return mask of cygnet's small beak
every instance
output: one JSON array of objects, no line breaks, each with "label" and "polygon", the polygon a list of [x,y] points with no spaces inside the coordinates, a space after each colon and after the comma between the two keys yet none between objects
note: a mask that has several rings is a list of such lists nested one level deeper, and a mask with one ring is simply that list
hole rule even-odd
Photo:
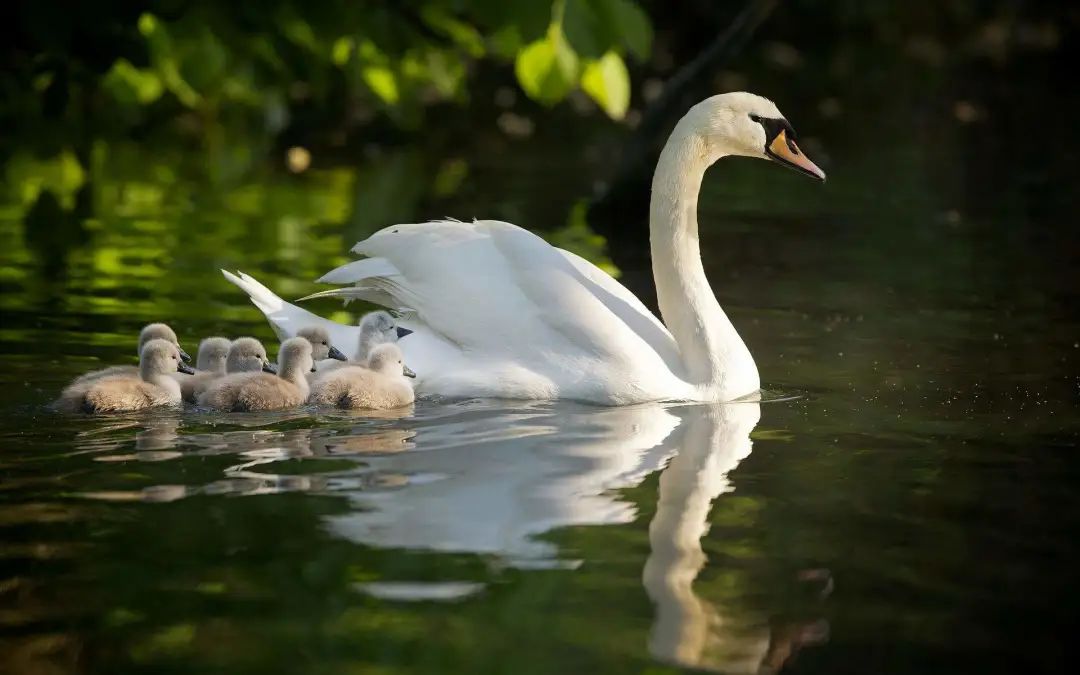
[{"label": "cygnet's small beak", "polygon": [[191,358],[189,354],[180,347],[178,345],[177,348],[181,357],[184,362],[190,362]]},{"label": "cygnet's small beak", "polygon": [[330,346],[328,353],[329,358],[341,361],[348,361],[347,357],[338,349],[334,346]]},{"label": "cygnet's small beak", "polygon": [[193,368],[182,361],[178,361],[177,366],[177,372],[193,375],[195,372]]},{"label": "cygnet's small beak", "polygon": [[262,371],[272,374],[277,374],[277,369],[275,365],[269,362],[264,362],[262,367]]},{"label": "cygnet's small beak", "polygon": [[403,365],[403,376],[411,378],[416,378],[416,373],[412,369],[405,365]]},{"label": "cygnet's small beak", "polygon": [[397,338],[400,339],[405,337],[413,333],[415,331],[402,327],[398,326],[396,329]]},{"label": "cygnet's small beak", "polygon": [[311,367],[310,372],[316,372],[317,370],[315,362],[313,362]]}]

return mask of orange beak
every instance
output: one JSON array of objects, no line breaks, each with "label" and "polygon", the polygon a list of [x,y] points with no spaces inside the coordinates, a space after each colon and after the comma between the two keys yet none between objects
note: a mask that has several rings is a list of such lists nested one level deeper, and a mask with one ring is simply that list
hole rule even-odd
[{"label": "orange beak", "polygon": [[768,146],[766,153],[769,157],[782,164],[823,181],[827,178],[825,173],[802,153],[794,141],[786,137],[786,130],[781,130]]}]

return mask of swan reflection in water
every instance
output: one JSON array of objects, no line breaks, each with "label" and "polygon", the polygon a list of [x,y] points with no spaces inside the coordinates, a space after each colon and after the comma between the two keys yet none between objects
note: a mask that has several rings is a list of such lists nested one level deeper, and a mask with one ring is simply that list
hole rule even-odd
[{"label": "swan reflection in water", "polygon": [[[325,525],[336,536],[368,546],[485,554],[520,568],[575,567],[580,561],[561,559],[557,545],[539,536],[557,528],[634,522],[637,508],[619,490],[636,486],[659,470],[657,509],[648,527],[649,553],[643,565],[642,584],[655,609],[647,646],[658,661],[731,673],[777,672],[802,646],[826,639],[825,621],[777,621],[732,599],[699,594],[693,585],[708,561],[702,547],[714,501],[734,489],[729,474],[753,450],[750,436],[760,417],[759,403],[601,408],[563,404],[466,401],[406,410],[377,419],[360,416],[329,416],[313,427],[277,430],[282,415],[209,418],[226,428],[177,435],[178,418],[134,419],[102,427],[82,440],[97,461],[161,461],[181,454],[175,447],[178,437],[198,455],[223,455],[237,458],[221,478],[203,486],[159,485],[138,490],[85,493],[86,497],[117,501],[170,501],[194,495],[254,495],[311,490],[343,496],[353,505],[345,514],[326,516]],[[385,600],[459,600],[482,590],[484,585],[465,581],[417,583],[408,581],[367,583],[358,589]],[[336,462],[330,470],[299,474],[279,473],[281,462],[295,459]],[[827,572],[806,570],[797,577],[829,589]],[[116,438],[134,425],[142,428],[130,452]]]},{"label": "swan reflection in water", "polygon": [[[637,514],[616,490],[637,485],[660,468],[658,506],[649,527],[650,552],[642,574],[644,589],[656,608],[648,648],[656,659],[680,665],[737,673],[777,672],[801,646],[823,641],[828,634],[825,621],[770,622],[766,616],[694,593],[693,583],[707,561],[700,542],[710,526],[708,518],[714,499],[733,489],[728,475],[752,450],[750,435],[761,415],[757,402],[701,406],[643,406],[607,409],[528,406],[498,415],[480,415],[466,405],[420,424],[415,450],[366,458],[374,471],[402,479],[386,489],[366,489],[347,492],[356,508],[348,514],[328,517],[330,531],[353,542],[382,547],[493,554],[519,567],[573,566],[575,561],[559,560],[557,546],[536,536],[561,526],[630,523]],[[467,584],[404,584],[374,584],[367,592],[388,599],[455,599]],[[826,571],[807,571],[802,578],[831,585]]]}]

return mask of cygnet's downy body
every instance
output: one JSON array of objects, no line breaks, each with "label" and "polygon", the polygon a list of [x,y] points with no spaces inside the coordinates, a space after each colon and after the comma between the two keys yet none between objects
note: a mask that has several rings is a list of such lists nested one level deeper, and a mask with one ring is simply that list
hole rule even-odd
[{"label": "cygnet's downy body", "polygon": [[374,348],[368,357],[368,367],[346,366],[319,376],[313,385],[310,400],[314,403],[352,409],[389,409],[411,404],[415,399],[414,389],[407,378],[414,378],[415,374],[405,365],[401,349],[395,344],[381,344]]},{"label": "cygnet's downy body", "polygon": [[394,344],[400,339],[412,333],[414,331],[397,325],[394,319],[388,312],[380,310],[364,315],[359,323],[359,338],[355,353],[346,363],[335,363],[319,364],[318,370],[319,374],[350,366],[367,366],[367,362],[372,350],[380,344]]},{"label": "cygnet's downy body", "polygon": [[277,376],[266,373],[250,373],[230,374],[212,383],[197,399],[200,405],[218,410],[236,412],[249,412],[286,409],[302,405],[306,400],[310,390],[305,375],[314,369],[311,344],[306,338],[294,337],[282,343],[279,350]]},{"label": "cygnet's downy body", "polygon": [[184,363],[179,349],[175,344],[163,339],[153,339],[146,343],[141,353],[137,376],[113,375],[82,382],[77,381],[62,392],[56,408],[70,412],[101,413],[133,411],[164,405],[177,404],[181,401],[180,385],[173,377],[174,372],[193,373],[192,369]]},{"label": "cygnet's downy body", "polygon": [[241,337],[232,342],[228,348],[225,360],[224,372],[197,373],[195,376],[187,378],[185,382],[181,382],[184,400],[193,403],[197,402],[199,396],[208,389],[211,384],[228,374],[241,373],[276,372],[276,368],[269,361],[264,346],[256,339],[249,337]]},{"label": "cygnet's downy body", "polygon": [[[150,341],[156,339],[163,339],[173,344],[177,349],[183,361],[190,362],[190,357],[179,345],[176,333],[165,323],[152,323],[147,325],[140,331],[137,352],[140,356],[145,345]],[[122,375],[132,377],[138,377],[141,369],[137,366],[113,366],[83,374],[71,384],[85,383],[101,378]]]},{"label": "cygnet's downy body", "polygon": [[196,366],[194,375],[175,374],[175,379],[180,383],[183,401],[195,402],[195,388],[198,383],[211,381],[226,374],[226,363],[231,343],[229,339],[222,337],[210,337],[204,339],[200,342],[196,358]]}]

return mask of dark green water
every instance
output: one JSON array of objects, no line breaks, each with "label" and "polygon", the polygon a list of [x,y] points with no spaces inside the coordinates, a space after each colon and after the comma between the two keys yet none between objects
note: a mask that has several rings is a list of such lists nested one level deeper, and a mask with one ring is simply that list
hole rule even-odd
[{"label": "dark green water", "polygon": [[[1059,93],[1015,74],[1007,96],[984,83],[983,119],[961,124],[953,113],[954,82],[880,91],[875,77],[849,82],[840,117],[816,113],[815,102],[777,99],[831,175],[824,187],[760,162],[727,160],[708,175],[702,205],[705,257],[715,289],[756,356],[766,388],[798,399],[739,406],[648,406],[614,410],[551,403],[420,402],[413,411],[378,418],[300,411],[278,416],[221,416],[192,412],[98,419],[64,418],[43,409],[69,378],[99,364],[133,362],[134,335],[147,320],[169,320],[189,351],[208,333],[271,335],[257,311],[215,271],[226,266],[251,272],[287,297],[299,297],[367,231],[399,219],[492,215],[555,231],[603,173],[598,158],[612,134],[593,118],[573,134],[598,140],[584,151],[559,128],[539,127],[534,139],[511,144],[483,135],[461,139],[447,157],[432,158],[421,145],[374,152],[353,161],[327,160],[297,178],[269,168],[232,177],[197,170],[204,157],[132,142],[96,145],[89,175],[21,156],[7,164],[0,228],[0,671],[15,673],[496,673],[677,672],[683,667],[751,673],[763,666],[805,673],[1068,672],[1072,621],[1078,618],[1080,337],[1075,186],[1079,159],[1069,120],[1037,115],[1039,132],[1064,140],[1052,155],[1033,135],[1031,111],[1063,106]],[[626,252],[616,262],[630,281],[648,275]],[[562,234],[596,255],[604,249],[572,227]],[[641,249],[643,242],[616,241],[613,249]]]}]

